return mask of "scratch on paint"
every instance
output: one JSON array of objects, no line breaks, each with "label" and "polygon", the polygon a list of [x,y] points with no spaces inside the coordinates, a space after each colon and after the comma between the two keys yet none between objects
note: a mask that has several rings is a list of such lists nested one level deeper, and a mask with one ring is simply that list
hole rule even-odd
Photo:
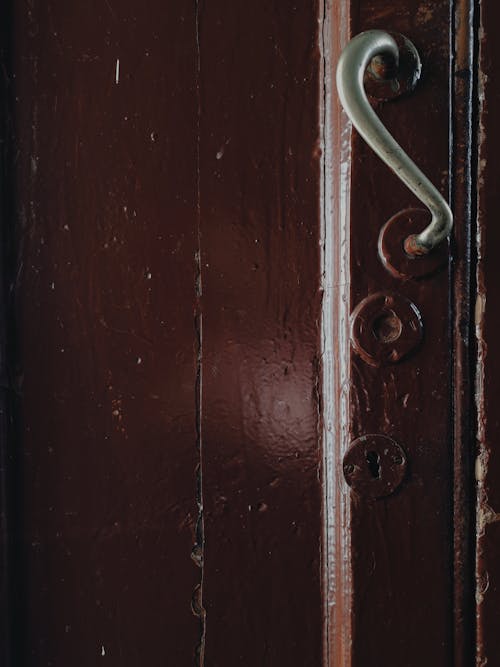
[{"label": "scratch on paint", "polygon": [[120,77],[120,60],[118,59],[116,60],[115,77],[115,82],[118,86],[119,83]]},{"label": "scratch on paint", "polygon": [[195,310],[196,354],[197,352],[195,388],[196,422],[196,436],[199,461],[196,470],[196,499],[198,511],[195,540],[192,552],[192,559],[200,569],[200,580],[193,593],[192,604],[193,613],[198,617],[200,624],[199,642],[195,648],[195,661],[196,667],[203,667],[205,662],[206,614],[203,598],[204,570],[204,519],[203,496],[203,466],[202,413],[203,369],[202,365],[203,325],[201,301],[202,295],[202,268],[201,233],[200,176],[200,132],[201,112],[200,89],[201,57],[200,47],[199,0],[194,0],[197,68],[196,75],[196,89],[198,105],[197,114],[197,153],[196,157],[197,193],[197,250],[195,254],[196,273],[195,278],[195,293],[196,303]]},{"label": "scratch on paint", "polygon": [[[483,654],[487,651],[484,634],[482,606],[489,587],[489,577],[487,561],[485,557],[488,541],[484,539],[488,525],[500,521],[500,514],[489,505],[487,487],[490,450],[486,436],[485,373],[488,346],[485,338],[486,292],[484,266],[484,222],[480,205],[477,212],[476,241],[477,256],[476,261],[476,299],[475,308],[476,358],[475,388],[476,426],[477,447],[478,453],[476,460],[476,551],[475,555],[476,579],[476,663],[479,667],[488,664],[488,657]],[[484,150],[486,145],[485,118],[485,92],[487,77],[481,65],[477,77],[477,93],[479,106],[477,110],[478,134],[476,139],[478,148],[476,175],[479,198],[485,187],[484,177],[486,165]],[[479,58],[480,62],[482,57],[481,53],[485,30],[481,24],[478,28]]]}]

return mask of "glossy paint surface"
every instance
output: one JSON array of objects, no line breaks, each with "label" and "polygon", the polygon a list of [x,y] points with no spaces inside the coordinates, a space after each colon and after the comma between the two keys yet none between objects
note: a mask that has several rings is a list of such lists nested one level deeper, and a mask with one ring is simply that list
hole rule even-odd
[{"label": "glossy paint surface", "polygon": [[196,174],[197,134],[195,12],[192,3],[153,3],[146,14],[136,1],[114,10],[109,5],[53,2],[41,4],[15,3],[12,19],[11,85],[15,202],[9,229],[12,245],[12,354],[10,362],[14,394],[15,482],[13,529],[14,665],[91,665],[104,658],[112,664],[159,664],[167,654],[175,664],[191,664],[200,626],[189,605],[200,575],[190,556],[195,537],[197,444],[195,390],[196,356],[194,328],[197,178]]},{"label": "glossy paint surface", "polygon": [[[364,356],[352,352],[350,372],[350,441],[368,434],[386,435],[398,443],[406,453],[408,470],[405,480],[394,494],[376,499],[365,493],[351,490],[349,549],[351,564],[351,651],[344,664],[366,667],[385,665],[452,665],[453,661],[453,530],[452,429],[449,274],[446,269],[418,279],[395,276],[384,267],[377,250],[379,231],[393,215],[419,204],[402,184],[353,132],[350,174],[350,311],[354,311],[366,299],[379,292],[390,296],[380,321],[373,315],[373,328],[366,343],[378,349],[405,343],[390,322],[406,319],[398,310],[397,303],[409,299],[422,318],[423,340],[396,364],[381,352],[380,359],[368,363]],[[372,27],[404,33],[416,46],[422,60],[422,77],[412,94],[377,106],[377,112],[398,141],[445,197],[449,197],[449,107],[450,77],[449,66],[450,6],[448,2],[429,3],[409,2],[395,4],[382,1],[351,3],[351,36]],[[367,451],[366,456],[375,485],[384,473],[384,452]]]},{"label": "glossy paint surface", "polygon": [[[0,635],[3,663],[11,667],[85,665],[279,665],[351,667],[471,665],[473,624],[470,349],[471,171],[473,91],[473,9],[470,1],[254,2],[230,1],[74,2],[25,0],[4,5],[2,47],[4,149],[2,155],[8,364],[0,364],[0,390],[9,385],[7,400],[0,396],[0,439],[6,431],[4,401],[10,404],[9,438],[2,450],[2,527]],[[339,107],[333,80],[336,59],[348,38],[371,27],[402,32],[415,43],[423,62],[423,77],[412,94],[377,105],[377,113],[446,198],[451,184],[455,224],[451,266],[419,279],[391,275],[378,255],[378,232],[390,218],[419,203],[352,131]],[[498,13],[491,4],[482,7],[481,116],[477,405],[480,429],[477,585],[478,664],[494,664],[498,650],[498,527],[497,397],[495,232],[497,123],[499,53],[492,38]],[[422,322],[422,339],[396,364],[386,354],[373,363],[350,348],[350,313],[379,293],[398,294],[375,322],[369,349],[394,335],[394,303],[413,304]],[[393,457],[388,481],[398,490],[382,497],[349,489],[341,462],[352,441],[372,433],[363,481],[386,474],[375,444],[388,437],[402,448],[405,471]]]},{"label": "glossy paint surface", "polygon": [[203,321],[202,464],[205,545],[203,603],[207,615],[205,665],[320,665],[322,656],[321,549],[320,341],[320,257],[319,234],[320,195],[318,3],[304,0],[298,3],[268,2],[250,3],[230,1],[204,4],[200,17],[200,176],[201,268]]},{"label": "glossy paint surface", "polygon": [[148,2],[51,2],[12,2],[9,48],[4,50],[9,106],[9,176],[11,189],[4,208],[8,213],[9,330],[12,421],[10,444],[11,511],[10,616],[13,626],[12,666],[155,665],[320,665],[322,652],[321,537],[322,530],[319,371],[320,284],[319,235],[319,6],[314,2]]},{"label": "glossy paint surface", "polygon": [[[432,3],[412,2],[395,3],[375,1],[328,3],[324,29],[325,85],[325,228],[324,385],[328,398],[324,400],[326,474],[326,533],[325,547],[326,653],[331,665],[470,665],[474,660],[475,583],[474,578],[474,393],[473,296],[474,246],[471,232],[474,207],[474,122],[476,115],[475,3],[468,0]],[[455,221],[451,244],[441,251],[449,266],[429,274],[411,269],[417,262],[395,257],[400,250],[397,223],[409,224],[408,209],[417,202],[351,130],[328,79],[347,40],[362,31],[375,28],[403,33],[413,41],[422,57],[423,75],[413,94],[375,106],[379,114],[404,148],[451,203]],[[390,361],[410,340],[399,335],[398,320],[404,334],[404,314],[393,307],[402,299],[410,299],[421,316],[424,337],[411,353],[396,364]],[[406,477],[395,494],[374,500],[381,486],[395,482],[391,472],[404,460],[407,464]],[[380,228],[390,219],[396,235],[380,245],[392,255],[381,257],[392,273],[385,272],[376,251]],[[375,451],[387,435],[400,444],[406,455],[393,457],[386,477],[387,450]],[[349,322],[349,314],[357,318],[375,298],[382,305],[380,314]],[[352,486],[351,492],[338,482],[343,473]],[[349,355],[349,335],[357,354]]]}]

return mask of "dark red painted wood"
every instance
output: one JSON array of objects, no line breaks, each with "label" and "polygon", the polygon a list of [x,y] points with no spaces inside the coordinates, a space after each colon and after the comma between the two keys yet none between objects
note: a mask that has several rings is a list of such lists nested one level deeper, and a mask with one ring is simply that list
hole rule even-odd
[{"label": "dark red painted wood", "polygon": [[352,591],[350,535],[350,497],[342,478],[339,464],[343,457],[349,438],[349,385],[350,363],[349,318],[350,311],[349,278],[349,247],[350,183],[351,135],[349,121],[341,111],[334,78],[335,69],[342,50],[350,37],[350,2],[336,2],[328,0],[325,4],[322,20],[323,92],[323,116],[322,131],[324,155],[323,209],[322,216],[324,278],[322,363],[324,399],[322,406],[324,461],[324,499],[325,533],[323,554],[325,627],[324,640],[326,664],[343,666],[351,664],[352,638],[351,595]]},{"label": "dark red painted wood", "polygon": [[451,183],[452,195],[451,201],[454,215],[454,229],[452,241],[452,369],[454,497],[454,573],[454,652],[453,661],[454,667],[467,667],[474,663],[475,643],[475,585],[474,576],[475,490],[474,467],[475,460],[474,369],[475,360],[474,329],[474,294],[475,248],[472,219],[475,211],[475,190],[476,144],[474,124],[477,116],[476,73],[477,68],[476,37],[476,9],[474,0],[458,0],[453,7],[453,40],[454,46],[453,71]]},{"label": "dark red painted wood", "polygon": [[201,575],[191,558],[197,516],[196,491],[196,334],[194,322],[197,238],[197,173],[196,20],[194,2],[142,2],[51,2],[14,2],[10,72],[15,210],[7,225],[13,248],[12,285],[13,348],[10,364],[15,402],[15,505],[12,519],[15,647],[13,666],[114,664],[119,665],[192,665],[201,629],[190,602]]},{"label": "dark red painted wood", "polygon": [[[11,451],[8,435],[10,410],[9,403],[10,398],[7,359],[7,323],[6,310],[7,282],[7,236],[6,232],[7,222],[10,212],[11,188],[12,180],[10,174],[11,156],[7,139],[9,135],[9,83],[5,73],[0,78],[0,135],[3,139],[0,154],[0,241],[2,249],[0,256],[0,437],[0,664],[10,666],[11,658],[11,639],[12,617],[10,601],[10,591],[12,584],[9,568],[9,552],[10,546],[8,521],[9,517],[10,491],[12,484],[10,459]],[[10,35],[8,28],[10,17],[9,7],[5,5],[0,9],[0,62],[7,63],[9,56]]]},{"label": "dark red painted wood", "polygon": [[479,149],[478,180],[478,275],[476,311],[476,324],[478,337],[477,400],[479,450],[476,469],[478,486],[477,531],[477,665],[497,665],[500,660],[500,646],[498,640],[498,631],[500,616],[500,451],[499,447],[500,423],[498,404],[500,393],[500,357],[498,345],[500,298],[497,251],[500,241],[500,231],[498,227],[498,213],[500,202],[497,155],[500,148],[500,129],[497,122],[500,109],[500,51],[496,31],[500,18],[499,7],[493,3],[480,2],[480,61],[478,87],[481,104],[478,129]]},{"label": "dark red painted wood", "polygon": [[[424,336],[421,346],[399,364],[374,367],[353,353],[351,365],[351,439],[370,433],[390,436],[402,446],[408,457],[408,476],[396,494],[375,500],[353,493],[351,499],[352,627],[352,665],[366,667],[385,665],[453,665],[453,567],[451,387],[449,274],[446,269],[425,279],[397,279],[384,268],[377,253],[377,240],[381,226],[398,211],[420,204],[354,133],[351,173],[351,310],[373,292],[396,292],[414,303],[422,314]],[[380,117],[430,179],[447,197],[449,158],[449,114],[450,74],[449,70],[450,2],[444,1],[424,5],[420,2],[390,3],[380,0],[351,5],[351,30],[353,35],[372,27],[401,32],[413,41],[422,57],[423,75],[413,94],[378,107]]]},{"label": "dark red painted wood", "polygon": [[103,2],[21,2],[13,2],[9,25],[11,41],[3,59],[9,84],[11,205],[7,223],[10,283],[10,371],[13,395],[10,474],[14,489],[10,520],[13,639],[12,667],[106,664],[115,665],[318,665],[322,664],[320,358],[320,291],[319,4],[315,2]]},{"label": "dark red painted wood", "polygon": [[[10,593],[1,556],[2,641],[12,621],[14,643],[9,667],[85,665],[104,661],[112,665],[319,665],[469,665],[471,622],[469,442],[469,294],[472,8],[468,0],[433,2],[242,2],[75,2],[24,0],[5,6],[2,52],[6,91],[3,213],[9,286],[9,364],[13,426],[7,453],[10,484]],[[375,27],[402,32],[414,41],[423,59],[423,78],[412,95],[377,107],[382,118],[444,195],[452,181],[456,225],[454,269],[420,280],[399,280],[388,274],[377,256],[378,231],[391,216],[417,202],[355,134],[352,143],[349,218],[341,218],[347,136],[333,88],[333,71],[344,37]],[[484,93],[480,195],[479,350],[480,484],[478,571],[478,664],[495,663],[497,607],[496,417],[494,260],[496,195],[493,183],[498,56],[490,38],[497,10],[483,7],[482,82]],[[423,315],[424,339],[417,351],[397,365],[375,368],[345,349],[343,311],[379,291],[396,291],[413,300]],[[408,455],[408,476],[396,494],[378,501],[350,493],[342,476],[341,455],[354,437],[375,432],[397,439]],[[455,24],[455,140],[450,177],[451,36]],[[323,334],[334,341],[321,343],[321,269],[334,323],[323,320]],[[326,448],[328,473],[322,471],[322,417],[334,443]],[[339,394],[321,396],[323,361]],[[351,236],[350,273],[343,275],[343,233]],[[350,423],[341,413],[350,386]],[[337,349],[337,358],[326,362],[320,353]],[[350,384],[341,373],[350,358]]]},{"label": "dark red painted wood", "polygon": [[226,1],[200,4],[200,172],[201,270],[203,317],[202,467],[205,538],[203,604],[206,611],[206,665],[318,665],[322,664],[321,546],[321,458],[319,420],[320,247],[319,242],[320,191],[318,3],[305,0],[295,3]]},{"label": "dark red painted wood", "polygon": [[[327,469],[325,548],[326,652],[332,665],[470,665],[474,658],[473,496],[473,376],[471,292],[471,216],[474,206],[474,143],[472,123],[475,117],[475,4],[468,0],[432,3],[410,2],[392,3],[380,1],[329,3],[324,30],[326,126],[326,167],[325,208],[327,287],[325,333],[336,342],[324,348],[328,367],[324,382],[330,393],[325,401]],[[377,233],[389,217],[417,202],[354,133],[353,141],[328,77],[347,39],[370,27],[402,32],[415,42],[423,61],[423,76],[412,95],[376,107],[383,120],[446,197],[449,186],[456,227],[449,250],[452,261],[449,270],[423,280],[396,280],[383,270],[377,256]],[[357,356],[352,356],[350,372],[344,366],[349,329],[347,301],[351,312],[367,295],[391,289],[411,298],[423,313],[424,342],[414,355],[394,366],[370,367]],[[346,497],[346,486],[339,483],[342,459],[351,439],[366,432],[393,436],[409,453],[408,478],[395,495],[373,501],[355,492]],[[345,432],[345,413],[351,409],[350,436]],[[344,249],[350,243],[350,266]]]}]

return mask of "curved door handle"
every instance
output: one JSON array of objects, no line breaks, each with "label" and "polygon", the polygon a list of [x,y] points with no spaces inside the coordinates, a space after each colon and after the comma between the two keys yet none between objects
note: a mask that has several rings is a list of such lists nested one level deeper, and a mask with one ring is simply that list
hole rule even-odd
[{"label": "curved door handle", "polygon": [[357,35],[347,44],[340,57],[337,68],[337,88],[344,109],[359,133],[380,158],[384,161],[431,212],[432,219],[428,226],[419,234],[409,236],[404,243],[407,254],[421,255],[429,252],[450,234],[453,222],[453,216],[447,203],[438,191],[394,139],[384,126],[372,108],[365,93],[363,81],[365,71],[371,60],[378,55],[391,55],[397,64],[399,57],[399,49],[394,39],[388,33],[378,30],[370,30]]}]

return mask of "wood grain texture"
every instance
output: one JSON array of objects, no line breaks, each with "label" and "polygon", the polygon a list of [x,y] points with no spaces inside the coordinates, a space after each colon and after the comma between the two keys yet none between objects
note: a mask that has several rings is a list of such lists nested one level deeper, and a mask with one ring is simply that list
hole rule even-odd
[{"label": "wood grain texture", "polygon": [[477,297],[475,310],[478,352],[477,379],[477,416],[478,456],[476,468],[478,494],[477,501],[476,601],[477,605],[477,665],[494,665],[500,661],[500,647],[498,643],[498,630],[500,602],[500,526],[499,522],[500,500],[500,451],[498,445],[500,430],[500,417],[498,408],[500,360],[497,341],[498,335],[500,304],[500,292],[498,288],[498,264],[496,253],[500,239],[497,221],[499,203],[497,153],[500,147],[500,133],[497,119],[500,112],[500,49],[494,32],[500,18],[497,5],[481,1],[479,6],[480,14],[479,72],[478,87],[480,106],[478,129],[479,148],[478,179],[478,214],[477,219],[478,249]]},{"label": "wood grain texture", "polygon": [[[370,294],[395,292],[413,301],[423,317],[424,340],[411,356],[394,365],[371,366],[354,353],[351,360],[350,439],[371,433],[389,436],[402,446],[408,457],[408,477],[397,493],[376,501],[351,493],[352,666],[404,665],[410,667],[453,664],[453,520],[452,513],[453,481],[451,471],[452,449],[450,279],[446,269],[427,278],[400,280],[387,273],[377,254],[377,240],[381,226],[396,213],[419,203],[354,132],[352,146],[350,220],[350,296],[351,310]],[[351,35],[373,27],[400,32],[413,41],[422,58],[422,77],[413,94],[377,107],[383,122],[446,198],[449,186],[450,2],[408,2],[396,4],[378,0],[351,4]]]},{"label": "wood grain texture", "polygon": [[15,665],[87,665],[105,661],[117,665],[165,665],[166,655],[175,665],[191,665],[200,631],[190,603],[201,574],[190,556],[195,539],[196,505],[196,361],[194,317],[197,239],[197,179],[196,22],[193,2],[143,3],[58,2],[15,2],[11,27],[13,34],[10,73],[15,208],[7,226],[12,246],[12,331],[10,369],[15,397],[15,513],[13,517]]},{"label": "wood grain texture", "polygon": [[319,240],[320,199],[318,3],[304,0],[296,3],[232,1],[200,4],[200,196],[203,341],[202,466],[205,538],[203,601],[207,623],[205,658],[207,665],[320,665],[322,649],[321,558],[321,467],[319,376],[320,283]]},{"label": "wood grain texture", "polygon": [[475,130],[477,115],[477,43],[476,3],[471,0],[460,0],[454,3],[453,30],[454,55],[453,64],[452,133],[453,141],[451,159],[452,208],[454,215],[454,230],[452,244],[452,286],[453,291],[452,312],[452,354],[454,482],[454,625],[454,667],[466,667],[474,662],[475,593],[474,562],[475,522],[475,490],[474,467],[475,456],[474,391],[474,371],[476,347],[474,343],[474,301],[476,250],[473,219],[476,209],[476,195],[477,141]]},{"label": "wood grain texture", "polygon": [[315,2],[148,2],[21,2],[11,3],[9,46],[3,52],[9,100],[11,194],[7,221],[10,337],[9,366],[13,393],[10,478],[13,486],[11,515],[13,666],[160,665],[318,665],[322,663],[320,361],[320,293],[319,5]]}]

